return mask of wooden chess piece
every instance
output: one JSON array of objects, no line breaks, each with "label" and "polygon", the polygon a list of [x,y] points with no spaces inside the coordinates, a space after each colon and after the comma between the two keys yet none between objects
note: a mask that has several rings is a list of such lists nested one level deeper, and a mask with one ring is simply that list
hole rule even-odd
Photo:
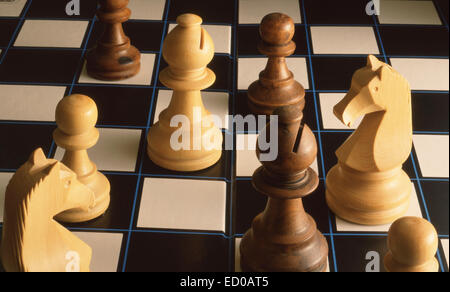
[{"label": "wooden chess piece", "polygon": [[95,145],[99,138],[99,131],[95,127],[98,116],[98,111],[95,102],[90,98],[84,95],[75,94],[66,97],[61,100],[57,106],[56,113],[56,121],[58,128],[54,131],[53,136],[55,141],[58,146],[66,150],[62,162],[75,172],[78,176],[78,180],[93,190],[96,199],[94,208],[88,210],[82,209],[76,209],[67,211],[60,214],[56,217],[59,221],[72,223],[89,221],[102,215],[108,207],[110,202],[110,184],[107,178],[101,173],[97,169],[96,165],[89,159],[87,150]]},{"label": "wooden chess piece", "polygon": [[159,116],[159,121],[149,130],[147,152],[151,160],[156,164],[167,169],[177,171],[195,171],[207,168],[215,164],[220,158],[222,154],[222,145],[223,137],[221,131],[214,125],[212,116],[204,107],[200,90],[207,88],[215,82],[215,74],[207,66],[214,56],[214,44],[209,34],[201,26],[202,20],[199,16],[192,14],[183,14],[176,19],[178,24],[167,36],[163,45],[163,57],[170,66],[161,72],[160,79],[164,85],[174,90],[170,104]]},{"label": "wooden chess piece", "polygon": [[97,16],[104,25],[104,32],[101,38],[95,47],[87,53],[87,73],[92,77],[100,80],[113,81],[125,79],[132,77],[138,73],[140,69],[140,61],[141,57],[140,53],[135,47],[131,45],[130,40],[124,33],[122,23],[127,21],[131,14],[131,10],[127,8],[129,0],[99,0],[100,7],[97,12]]},{"label": "wooden chess piece", "polygon": [[302,123],[302,113],[300,107],[291,105],[277,109],[273,114],[279,116],[278,141],[278,157],[273,161],[261,161],[262,152],[258,146],[257,155],[263,165],[255,171],[252,181],[254,188],[260,193],[269,197],[265,211],[257,216],[253,221],[251,229],[246,233],[241,242],[241,266],[243,271],[260,272],[325,272],[327,267],[328,247],[326,239],[317,229],[314,219],[304,211],[302,198],[310,194],[317,188],[319,181],[317,174],[310,167],[317,155],[317,146],[314,135],[308,126]]},{"label": "wooden chess piece", "polygon": [[92,251],[90,247],[53,219],[54,216],[64,211],[79,208],[88,211],[94,204],[94,194],[90,189],[78,181],[75,173],[58,161],[46,158],[42,149],[36,149],[25,164],[20,167],[10,181],[7,187],[5,197],[3,232],[0,252],[3,268],[8,272],[57,272],[74,271],[87,272],[91,261]]},{"label": "wooden chess piece", "polygon": [[337,151],[338,164],[329,171],[326,181],[326,195],[328,206],[338,216],[349,221],[365,225],[378,225],[391,223],[405,214],[409,207],[412,188],[408,175],[402,170],[402,166],[409,156],[412,148],[412,121],[411,94],[409,84],[406,79],[388,65],[381,62],[373,56],[369,56],[367,66],[357,71],[353,76],[351,89],[341,102],[334,107],[334,113],[344,124],[349,125],[360,116],[365,116],[362,122],[358,128]]},{"label": "wooden chess piece", "polygon": [[296,44],[292,41],[295,31],[295,26],[293,21],[289,16],[279,13],[273,13],[264,17],[260,25],[260,35],[262,39],[258,46],[260,52],[268,56],[268,60],[266,68],[260,73],[259,79],[251,84],[248,89],[248,102],[251,112],[262,115],[270,115],[277,107],[295,104],[304,103],[305,90],[301,84],[294,80],[294,76],[287,66],[285,57],[292,55],[296,48]]},{"label": "wooden chess piece", "polygon": [[389,250],[385,257],[384,262],[385,267],[388,272],[439,272],[439,264],[435,256],[438,248],[438,236],[436,230],[432,224],[423,218],[413,217],[404,217],[394,222],[391,227],[388,234],[388,246]]}]

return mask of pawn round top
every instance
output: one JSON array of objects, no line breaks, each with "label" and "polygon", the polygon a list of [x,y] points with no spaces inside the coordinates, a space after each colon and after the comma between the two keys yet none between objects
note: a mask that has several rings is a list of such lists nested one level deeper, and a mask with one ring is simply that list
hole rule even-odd
[{"label": "pawn round top", "polygon": [[263,41],[269,44],[274,45],[285,45],[289,43],[292,39],[294,35],[295,31],[295,26],[292,18],[287,15],[280,13],[272,13],[265,16],[261,22],[260,27],[260,34]]},{"label": "pawn round top", "polygon": [[167,35],[163,45],[163,57],[172,68],[173,69],[183,71],[199,70],[206,67],[210,63],[214,56],[214,44],[211,37],[206,30],[201,27],[202,22],[202,18],[194,14],[183,14],[178,17],[177,20],[178,25]]},{"label": "pawn round top", "polygon": [[69,135],[79,135],[90,132],[95,127],[98,117],[98,110],[95,102],[88,96],[77,94],[64,97],[58,104],[56,110],[56,121],[59,130]]},{"label": "pawn round top", "polygon": [[394,222],[391,227],[388,234],[388,246],[394,259],[398,262],[407,265],[420,265],[434,259],[438,246],[438,235],[433,225],[425,219],[416,217],[404,217]]},{"label": "pawn round top", "polygon": [[103,10],[107,11],[111,11],[125,8],[129,4],[129,0],[117,0],[113,1],[105,0],[100,0],[100,5],[101,5]]}]

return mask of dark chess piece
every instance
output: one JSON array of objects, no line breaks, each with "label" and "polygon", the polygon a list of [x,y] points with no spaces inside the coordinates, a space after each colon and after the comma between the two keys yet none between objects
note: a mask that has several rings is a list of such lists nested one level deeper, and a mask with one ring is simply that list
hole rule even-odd
[{"label": "dark chess piece", "polygon": [[104,25],[104,32],[101,38],[97,44],[87,55],[87,71],[90,76],[96,79],[102,80],[113,81],[125,79],[132,77],[138,73],[140,69],[140,61],[141,57],[140,53],[135,47],[131,45],[130,39],[124,34],[122,23],[127,21],[131,14],[131,10],[127,8],[129,0],[99,0],[100,7],[97,12],[97,16]]},{"label": "dark chess piece", "polygon": [[296,48],[296,44],[292,41],[295,31],[295,26],[293,21],[289,16],[279,13],[273,13],[264,17],[260,25],[259,33],[262,39],[258,45],[258,48],[261,53],[268,56],[268,62],[266,68],[259,74],[259,79],[251,84],[248,89],[248,101],[251,112],[255,114],[270,115],[277,107],[296,104],[300,103],[304,103],[305,90],[301,84],[294,80],[294,74],[288,69],[285,58],[286,57],[293,54]]},{"label": "dark chess piece", "polygon": [[[240,246],[241,254],[241,267],[243,271],[260,272],[325,272],[327,267],[328,247],[326,239],[317,229],[314,219],[306,213],[303,207],[302,198],[310,194],[317,188],[319,181],[317,174],[309,167],[314,161],[317,154],[317,145],[314,135],[308,126],[302,123],[302,107],[293,105],[279,108],[273,114],[279,116],[278,140],[279,146],[278,157],[273,161],[261,161],[263,166],[256,170],[252,179],[253,186],[260,193],[269,197],[265,211],[255,218],[250,229],[243,238]],[[257,156],[261,160],[261,150],[257,147]],[[267,126],[266,131],[271,127]]]}]

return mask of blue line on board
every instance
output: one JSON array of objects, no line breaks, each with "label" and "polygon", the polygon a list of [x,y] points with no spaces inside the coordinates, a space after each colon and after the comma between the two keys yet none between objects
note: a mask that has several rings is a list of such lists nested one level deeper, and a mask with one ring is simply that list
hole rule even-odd
[{"label": "blue line on board", "polygon": [[9,42],[7,47],[3,53],[2,51],[3,54],[0,60],[0,64],[2,64],[9,50],[13,44],[13,41],[15,41],[19,30],[22,26],[26,15],[31,5],[33,0],[29,0],[26,7],[25,8],[22,12],[20,19],[12,36]]},{"label": "blue line on board", "polygon": [[[415,173],[416,179],[417,184],[419,188],[419,194],[421,198],[424,208],[426,214],[427,220],[431,222],[431,220],[424,195],[422,188],[421,183],[420,177],[419,177],[416,164],[413,155],[412,151],[410,155],[412,161],[413,167]],[[380,45],[381,46],[385,61],[388,64],[390,64],[385,52],[382,39],[378,29],[377,19],[374,14],[373,18],[377,32],[377,35],[379,39]],[[438,249],[437,255],[439,262],[441,270],[444,271],[444,268],[441,256],[439,251]]]},{"label": "blue line on board", "polygon": [[[305,28],[306,38],[308,50],[308,55],[310,70],[311,79],[314,101],[315,110],[317,127],[318,131],[317,135],[318,137],[319,151],[321,159],[322,171],[326,176],[325,171],[322,140],[321,139],[320,124],[320,120],[318,114],[318,107],[316,89],[312,61],[312,50],[310,41],[309,36],[309,31],[306,14],[305,8],[304,1],[302,1],[302,7],[304,24]],[[331,246],[333,258],[333,261],[335,272],[338,272],[337,264],[336,259],[336,252],[334,243],[334,239],[332,226],[331,221],[331,215],[328,210],[328,216],[330,236]]]},{"label": "blue line on board", "polygon": [[[157,79],[159,75],[163,44],[166,32],[168,25],[167,23],[171,0],[167,0],[165,9],[166,9],[164,17],[163,26],[163,30],[161,39],[158,59],[154,81],[152,97],[150,104],[150,106],[147,123],[146,131],[144,139],[146,139],[150,127],[153,105],[155,98],[157,83]],[[146,151],[146,144],[145,142],[142,148],[140,158],[141,156],[141,160],[138,175],[138,179],[135,192],[132,211],[129,228],[130,232],[128,235],[124,257],[122,271],[125,272],[127,263],[129,247],[130,243],[131,236],[131,232],[134,220],[134,216],[136,211],[136,207],[141,178],[142,178],[142,173],[143,163],[145,159]]]}]

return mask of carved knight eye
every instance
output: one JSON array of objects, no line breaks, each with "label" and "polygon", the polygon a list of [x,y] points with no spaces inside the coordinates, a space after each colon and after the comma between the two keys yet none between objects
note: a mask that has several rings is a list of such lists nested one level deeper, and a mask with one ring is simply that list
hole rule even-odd
[{"label": "carved knight eye", "polygon": [[67,180],[65,184],[65,188],[69,188],[71,186],[72,182],[72,180]]}]

